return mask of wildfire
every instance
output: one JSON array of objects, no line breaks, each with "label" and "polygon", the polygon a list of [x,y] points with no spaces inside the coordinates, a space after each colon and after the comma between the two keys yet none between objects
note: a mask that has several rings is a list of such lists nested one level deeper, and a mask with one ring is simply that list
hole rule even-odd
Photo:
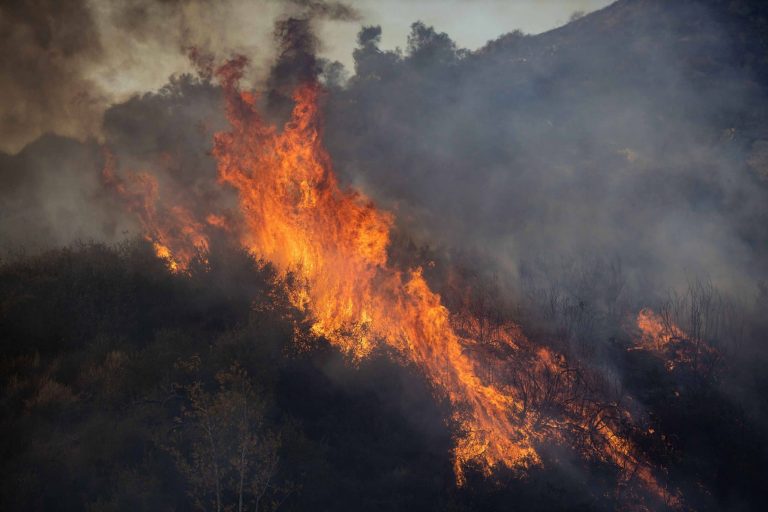
[{"label": "wildfire", "polygon": [[481,457],[489,467],[499,462],[514,466],[539,461],[530,436],[514,417],[523,410],[519,399],[481,381],[475,364],[465,353],[461,340],[451,326],[449,314],[438,295],[430,290],[419,268],[404,273],[388,267],[386,252],[392,220],[391,214],[377,210],[363,194],[341,189],[332,170],[330,159],[321,143],[317,106],[318,86],[305,84],[296,91],[292,120],[280,132],[260,119],[252,96],[240,93],[236,87],[241,68],[235,63],[224,67],[220,73],[229,103],[230,132],[217,134],[214,148],[221,180],[238,189],[246,227],[242,241],[251,251],[272,262],[283,272],[292,271],[301,278],[301,285],[291,294],[294,305],[312,314],[314,332],[326,338],[356,359],[365,356],[380,341],[395,348],[423,367],[433,383],[446,392],[452,403],[469,406],[467,429],[471,433],[456,449],[457,462]]},{"label": "wildfire", "polygon": [[[329,340],[353,359],[365,358],[378,343],[387,345],[421,367],[438,392],[443,393],[455,407],[455,418],[464,434],[456,443],[454,466],[460,483],[466,463],[475,463],[489,473],[497,464],[519,470],[542,462],[539,447],[544,440],[578,445],[582,452],[619,467],[626,480],[637,478],[646,488],[669,502],[668,496],[655,479],[649,465],[640,458],[625,435],[623,425],[632,417],[616,403],[599,403],[585,397],[589,387],[560,355],[533,345],[515,324],[496,325],[493,340],[483,339],[478,318],[452,316],[437,293],[430,289],[420,268],[400,270],[387,263],[387,252],[393,220],[392,214],[380,210],[363,194],[340,187],[322,141],[318,107],[319,85],[310,82],[295,89],[293,114],[281,131],[261,118],[254,95],[238,88],[245,59],[235,59],[219,69],[218,75],[225,93],[231,131],[215,134],[213,154],[218,164],[219,180],[238,191],[241,217],[237,229],[227,229],[227,218],[209,215],[207,222],[232,232],[250,252],[273,263],[281,273],[293,273],[298,283],[289,291],[291,302],[310,316],[314,333]],[[176,270],[186,268],[192,251],[206,251],[208,242],[199,224],[172,208],[159,215],[155,205],[156,189],[147,178],[138,178],[135,187],[111,178],[131,209],[139,215],[147,237]]]},{"label": "wildfire", "polygon": [[671,322],[665,322],[661,316],[649,309],[645,308],[638,313],[637,320],[637,325],[642,334],[639,347],[649,348],[653,350],[662,351],[668,346],[676,340],[686,339],[686,335],[678,326]]},{"label": "wildfire", "polygon": [[690,336],[679,327],[669,318],[646,308],[639,312],[636,320],[636,324],[641,334],[637,344],[629,350],[642,350],[649,351],[665,361],[665,366],[668,371],[684,366],[700,371],[710,369],[717,359],[717,351],[704,341]]}]

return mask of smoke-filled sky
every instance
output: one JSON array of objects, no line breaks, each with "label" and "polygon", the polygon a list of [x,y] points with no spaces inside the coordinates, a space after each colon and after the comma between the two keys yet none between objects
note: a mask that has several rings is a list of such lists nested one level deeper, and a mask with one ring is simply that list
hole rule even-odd
[{"label": "smoke-filled sky", "polygon": [[45,131],[80,138],[101,135],[101,114],[112,103],[122,101],[131,95],[161,88],[171,74],[192,70],[184,50],[192,46],[224,56],[236,52],[250,55],[254,76],[263,76],[274,55],[272,39],[273,24],[278,17],[287,14],[312,15],[318,20],[319,56],[343,62],[351,70],[355,35],[362,24],[380,24],[384,30],[382,48],[404,47],[411,22],[421,20],[451,34],[460,46],[476,48],[504,33],[519,29],[533,34],[566,23],[572,13],[606,6],[607,0],[483,1],[474,3],[464,0],[411,2],[403,0],[372,1],[362,0],[348,4],[302,0],[227,0],[212,2],[204,0],[66,0],[13,0],[0,7],[0,70],[0,151],[15,152]]},{"label": "smoke-filled sky", "polygon": [[[236,52],[249,57],[249,83],[267,94],[295,72],[289,58],[300,55],[328,86],[325,139],[339,176],[397,214],[399,224],[411,235],[428,244],[486,254],[494,270],[517,281],[550,260],[619,259],[633,283],[651,294],[697,279],[711,279],[722,288],[755,295],[768,270],[765,253],[768,236],[765,187],[768,171],[765,44],[759,3],[742,0],[726,3],[711,0],[620,0],[604,8],[605,1],[373,2],[338,3],[315,0],[204,1],[200,0],[29,0],[4,3],[0,10],[0,143],[3,190],[0,223],[4,246],[47,246],[83,239],[117,240],[131,232],[131,217],[110,205],[99,179],[100,152],[106,147],[120,157],[125,170],[154,170],[175,196],[196,204],[221,196],[209,152],[213,131],[225,127],[217,86],[178,75],[196,71],[188,56],[192,48],[219,64]],[[300,54],[276,34],[275,22],[290,17],[309,21]],[[344,61],[345,73],[327,63]],[[582,17],[571,14],[598,9]]]}]

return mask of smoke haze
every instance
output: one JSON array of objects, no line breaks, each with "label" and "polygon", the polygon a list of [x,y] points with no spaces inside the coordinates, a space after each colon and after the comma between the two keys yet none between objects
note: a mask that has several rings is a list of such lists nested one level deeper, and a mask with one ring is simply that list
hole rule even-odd
[{"label": "smoke haze", "polygon": [[[516,287],[531,273],[546,272],[582,258],[620,259],[630,283],[648,293],[684,286],[693,279],[708,279],[724,290],[750,296],[766,275],[766,135],[760,128],[765,116],[765,62],[759,51],[760,27],[746,22],[749,12],[711,2],[680,2],[673,7],[649,0],[621,2],[538,37],[510,32],[475,52],[460,49],[448,35],[423,24],[414,24],[404,52],[380,50],[381,29],[373,26],[360,30],[352,71],[314,56],[322,45],[308,25],[326,19],[356,22],[362,15],[347,4],[300,1],[263,3],[263,27],[228,24],[245,7],[237,2],[135,2],[75,4],[55,15],[58,4],[12,3],[3,8],[5,55],[3,144],[13,149],[46,130],[77,138],[97,136],[129,171],[158,170],[171,181],[161,188],[192,192],[195,201],[216,196],[215,170],[208,154],[211,134],[224,126],[220,98],[200,62],[239,52],[252,55],[252,78],[263,84],[266,101],[280,118],[290,109],[290,92],[303,73],[323,73],[328,86],[326,140],[342,179],[372,195],[381,205],[396,212],[402,228],[418,241],[483,256],[495,272]],[[4,205],[3,236],[9,246],[57,244],[80,238],[117,240],[132,221],[97,204],[97,149],[74,150],[76,143],[48,138],[3,161]],[[90,78],[98,66],[145,68],[145,52],[157,53],[146,73],[188,71],[158,91],[106,107],[132,87]],[[71,147],[57,172],[46,158],[47,144]],[[49,222],[35,221],[40,230],[18,229],[19,218],[49,217]],[[20,183],[29,190],[30,200],[20,200]],[[93,203],[97,215],[77,210]],[[193,47],[198,59],[191,63],[187,56]],[[29,49],[23,54],[9,49],[21,45]],[[78,115],[69,115],[76,96]]]},{"label": "smoke haze", "polygon": [[[223,183],[214,156],[214,135],[231,128],[227,110],[246,106],[242,120],[261,112],[279,135],[294,106],[297,85],[319,81],[323,141],[342,186],[361,191],[396,220],[386,269],[399,285],[404,267],[421,267],[440,311],[471,313],[481,326],[509,320],[531,341],[530,359],[490,354],[514,375],[541,378],[525,366],[553,350],[548,368],[564,368],[582,395],[563,393],[570,405],[574,396],[596,397],[631,412],[640,436],[667,448],[652,461],[660,468],[684,450],[645,431],[646,411],[661,412],[647,421],[671,425],[694,437],[668,397],[722,400],[712,408],[744,407],[752,429],[768,431],[761,367],[768,353],[765,313],[768,299],[768,7],[748,0],[620,0],[590,14],[563,12],[564,26],[539,34],[487,34],[488,43],[478,49],[464,49],[450,33],[414,18],[400,48],[393,48],[386,29],[371,19],[372,3],[313,0],[103,0],[4,2],[0,15],[0,258],[24,256],[89,240],[114,244],[142,236],[157,243],[124,196],[144,173],[157,181],[152,213],[181,212],[214,248],[216,233],[237,233],[243,220],[236,190]],[[341,355],[326,356],[321,377],[353,393],[369,376],[391,384],[381,398],[442,450],[446,443],[445,403],[423,412],[431,397],[416,368],[402,375],[378,358],[351,373]],[[698,362],[673,372],[634,345],[639,310],[661,304],[694,344],[722,343],[707,351],[732,363],[722,381],[714,368],[700,379]],[[250,289],[236,293],[248,274],[221,264],[229,277],[215,287],[213,306],[202,300],[193,318],[205,318],[221,297],[236,298],[244,319],[251,313]],[[574,484],[604,497],[611,484],[586,482],[587,469],[553,443],[541,451]],[[668,479],[714,507],[710,492],[720,473],[684,467]],[[352,59],[347,66],[330,57],[352,28]],[[704,465],[741,442],[702,448]],[[713,436],[742,420],[734,414],[731,420],[711,419]],[[477,361],[498,347],[476,343]],[[255,90],[242,96],[235,83],[246,61],[242,90]],[[732,487],[754,492],[757,477]],[[471,286],[475,277],[482,284],[469,293],[446,293]],[[189,274],[207,285],[217,277]],[[602,6],[606,2],[575,2],[574,6]],[[214,70],[229,61],[230,76]],[[471,32],[471,16],[457,32]],[[618,403],[629,394],[637,398],[629,405]],[[468,348],[455,342],[461,358]],[[304,397],[300,384],[290,394]]]},{"label": "smoke haze", "polygon": [[405,55],[380,50],[378,28],[362,30],[355,55],[356,75],[329,100],[327,140],[340,173],[396,212],[412,233],[422,233],[426,242],[485,254],[514,279],[538,264],[554,265],[589,255],[621,260],[634,284],[647,289],[685,286],[691,279],[703,277],[732,292],[755,293],[754,282],[766,278],[766,190],[761,123],[765,118],[764,60],[754,49],[742,48],[729,30],[735,25],[753,35],[759,28],[741,24],[735,12],[707,2],[679,2],[673,7],[661,2],[621,2],[560,29],[537,36],[509,33],[472,54],[457,48],[448,35],[421,24],[414,25]]}]

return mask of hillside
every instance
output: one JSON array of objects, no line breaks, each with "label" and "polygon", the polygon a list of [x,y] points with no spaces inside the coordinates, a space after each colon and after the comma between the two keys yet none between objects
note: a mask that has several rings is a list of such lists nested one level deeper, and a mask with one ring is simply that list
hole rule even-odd
[{"label": "hillside", "polygon": [[622,0],[542,34],[507,33],[474,52],[460,48],[441,29],[414,22],[404,50],[382,51],[379,26],[360,27],[351,71],[317,57],[316,25],[326,2],[291,2],[304,16],[287,16],[275,24],[276,57],[268,76],[250,90],[248,58],[185,49],[198,72],[171,77],[165,86],[113,105],[104,113],[99,141],[46,134],[13,155],[0,153],[0,498],[1,510],[445,510],[449,511],[528,510],[755,510],[768,497],[763,475],[768,464],[768,251],[768,4],[743,0]]}]

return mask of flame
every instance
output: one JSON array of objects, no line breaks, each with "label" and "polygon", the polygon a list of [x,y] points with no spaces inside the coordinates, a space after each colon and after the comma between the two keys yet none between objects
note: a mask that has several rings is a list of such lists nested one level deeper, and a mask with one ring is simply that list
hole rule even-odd
[{"label": "flame", "polygon": [[637,315],[636,324],[640,332],[640,336],[635,346],[631,347],[630,350],[644,350],[652,353],[664,360],[666,369],[671,372],[677,368],[684,366],[698,370],[703,370],[718,357],[717,350],[702,340],[694,338],[680,328],[669,318],[656,313],[652,309],[644,308]]},{"label": "flame", "polygon": [[[239,237],[241,244],[258,257],[272,262],[281,274],[296,276],[288,295],[293,305],[309,315],[312,333],[330,341],[354,361],[365,357],[380,343],[420,366],[436,390],[450,400],[462,434],[454,448],[454,467],[460,484],[467,464],[473,463],[489,474],[498,465],[519,470],[543,463],[539,447],[545,442],[570,443],[586,454],[617,466],[626,480],[637,479],[646,489],[670,502],[669,495],[623,433],[632,416],[616,403],[600,403],[590,397],[580,372],[569,367],[563,356],[532,344],[514,323],[494,325],[490,337],[487,323],[470,314],[452,315],[426,281],[421,268],[397,269],[388,263],[387,252],[394,220],[392,214],[378,209],[363,193],[341,187],[334,173],[331,160],[323,146],[318,101],[321,91],[316,83],[303,84],[294,91],[294,111],[282,130],[261,118],[254,94],[238,89],[245,59],[234,59],[217,71],[225,94],[230,131],[215,134],[213,154],[217,161],[219,180],[238,191],[240,215],[235,229],[228,228],[233,219],[210,214],[205,221]],[[139,174],[128,184],[105,172],[132,211],[139,216],[147,237],[173,270],[187,268],[190,249],[205,251],[209,245],[199,223],[173,207],[158,213],[156,184]]]},{"label": "flame", "polygon": [[291,120],[281,132],[259,119],[252,96],[240,94],[236,88],[237,68],[224,68],[224,82],[228,95],[231,132],[216,134],[214,149],[221,180],[238,189],[246,229],[241,242],[254,253],[274,263],[283,272],[294,272],[302,282],[290,296],[294,305],[311,314],[313,330],[358,360],[368,354],[376,343],[384,343],[400,351],[422,367],[435,385],[446,392],[451,402],[470,407],[466,428],[471,434],[456,447],[456,463],[481,457],[489,467],[501,461],[511,467],[540,461],[529,436],[512,417],[523,409],[517,398],[481,381],[474,362],[467,356],[439,296],[430,290],[419,268],[403,272],[388,267],[386,251],[393,219],[390,214],[376,209],[368,198],[358,192],[341,189],[332,170],[330,159],[321,144],[317,103],[319,91],[315,84],[298,87],[294,98],[296,103]]},{"label": "flame", "polygon": [[[233,62],[218,71],[226,94],[231,131],[216,134],[213,153],[217,160],[220,180],[237,189],[246,228],[241,241],[251,252],[274,263],[281,272],[298,275],[300,283],[290,296],[294,305],[310,314],[313,330],[356,359],[366,356],[378,342],[393,348],[421,367],[432,383],[455,405],[455,417],[466,434],[456,442],[454,464],[459,482],[463,479],[463,466],[472,461],[488,471],[500,464],[514,469],[542,463],[536,445],[546,439],[566,437],[566,433],[588,432],[590,447],[600,451],[602,457],[634,475],[657,494],[664,494],[648,466],[633,454],[633,446],[618,433],[621,413],[612,417],[585,402],[577,405],[564,398],[559,416],[554,419],[534,410],[532,394],[523,392],[501,358],[493,358],[507,378],[495,383],[485,376],[485,365],[471,355],[483,344],[472,337],[478,329],[477,319],[466,320],[460,335],[439,295],[430,289],[419,267],[404,272],[387,264],[387,252],[393,215],[377,209],[364,194],[341,188],[332,169],[331,159],[322,145],[318,107],[319,85],[306,83],[295,90],[292,116],[281,132],[260,118],[254,95],[238,90],[242,62]],[[562,367],[564,358],[545,349],[533,349],[517,325],[508,325],[498,330],[498,342],[523,362],[531,389],[539,378],[560,382],[563,395],[575,384]]]},{"label": "flame", "polygon": [[[165,206],[165,202],[160,200],[158,180],[150,172],[128,173],[125,180],[116,173],[116,161],[114,155],[107,151],[105,155],[105,163],[102,173],[102,178],[106,186],[113,191],[129,211],[138,217],[145,239],[152,243],[156,255],[165,261],[169,269],[174,272],[186,272],[195,256],[205,258],[209,248],[209,240],[203,224],[197,221],[192,213],[181,205]],[[215,225],[210,219],[219,219],[214,215],[210,215],[207,223]]]},{"label": "flame", "polygon": [[683,339],[687,337],[683,331],[675,324],[671,322],[665,322],[663,318],[650,309],[644,308],[637,314],[637,326],[640,330],[642,334],[639,347],[647,348],[658,351],[662,351],[667,347],[675,340]]}]

